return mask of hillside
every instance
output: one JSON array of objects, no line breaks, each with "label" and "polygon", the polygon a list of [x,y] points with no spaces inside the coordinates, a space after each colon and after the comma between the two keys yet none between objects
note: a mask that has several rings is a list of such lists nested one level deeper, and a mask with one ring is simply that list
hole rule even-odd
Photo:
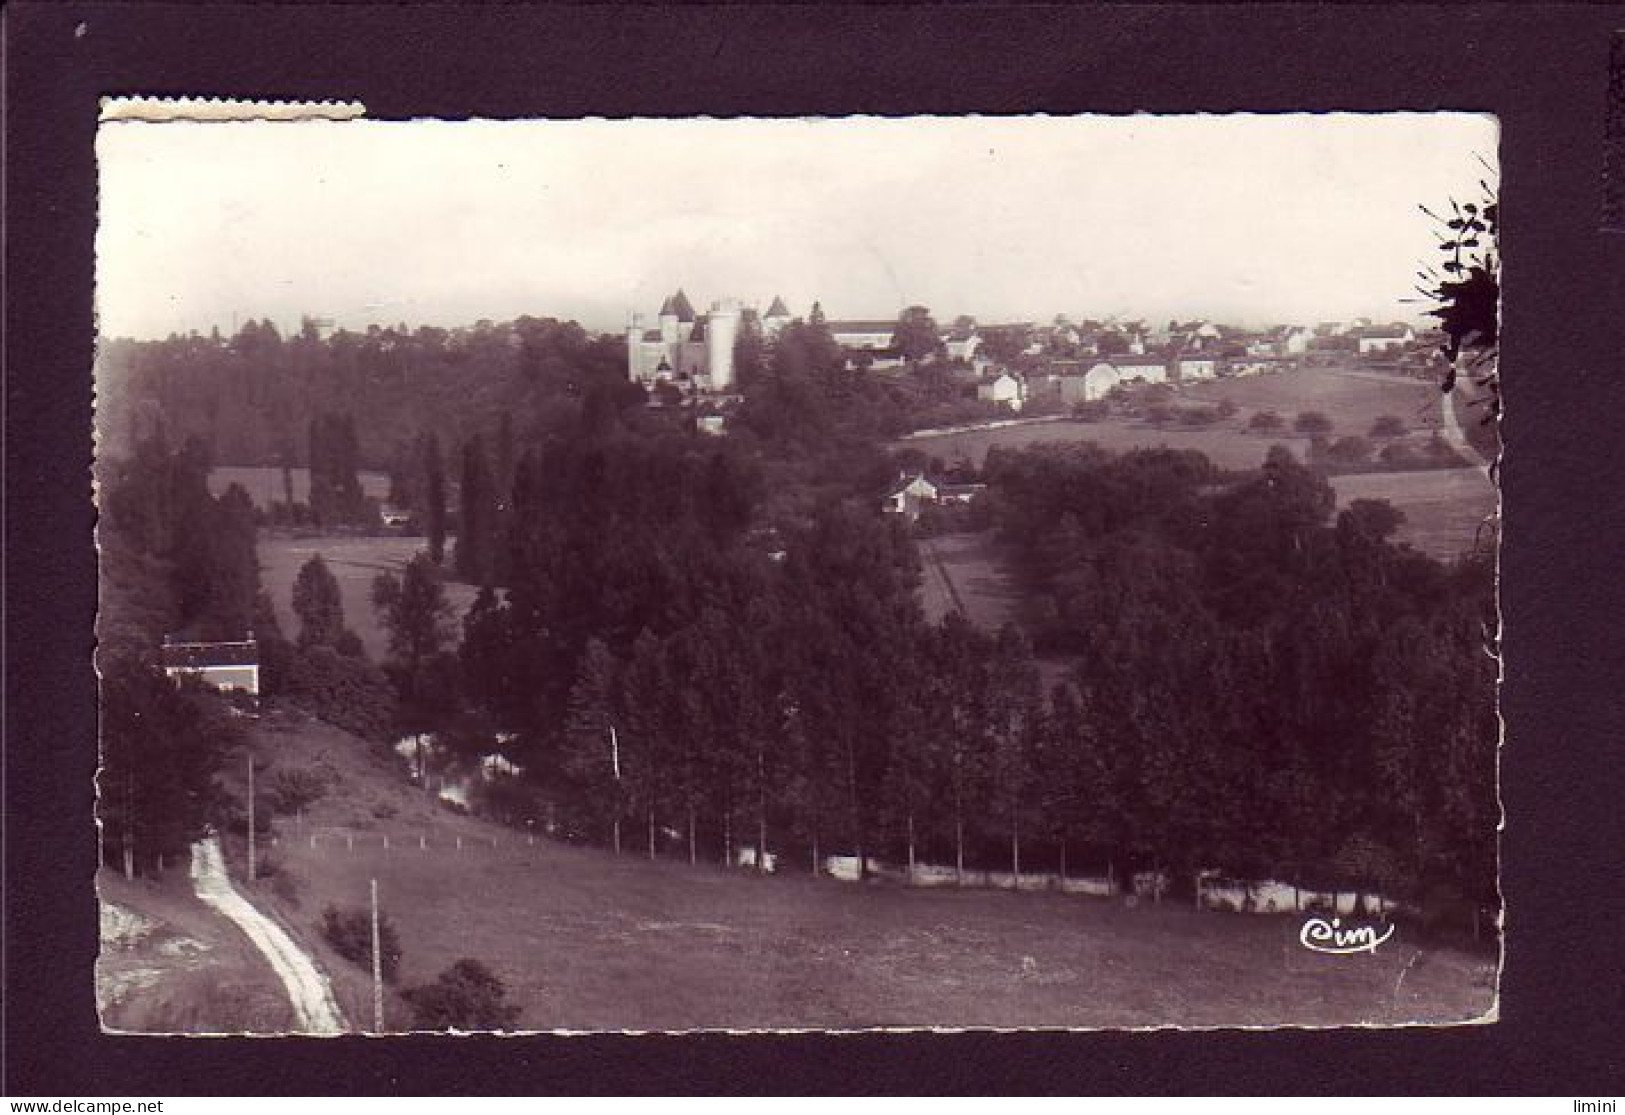
[{"label": "hillside", "polygon": [[[880,1026],[993,1027],[1243,1026],[1462,1021],[1491,1010],[1494,967],[1489,958],[1418,947],[1400,935],[1375,955],[1340,957],[1308,953],[1297,943],[1297,919],[1203,913],[1170,903],[1158,905],[1045,893],[930,890],[812,880],[789,865],[779,877],[575,847],[450,812],[413,787],[389,751],[308,720],[272,716],[255,729],[252,744],[270,767],[319,771],[329,790],[298,819],[280,819],[273,878],[260,884],[255,895],[315,950],[349,1018],[371,1018],[368,978],[320,941],[315,927],[326,905],[362,908],[372,878],[402,941],[401,987],[426,982],[463,955],[479,958],[507,983],[525,1029],[846,1028]],[[386,1006],[386,1027],[404,1026],[405,1005],[392,994]]]}]

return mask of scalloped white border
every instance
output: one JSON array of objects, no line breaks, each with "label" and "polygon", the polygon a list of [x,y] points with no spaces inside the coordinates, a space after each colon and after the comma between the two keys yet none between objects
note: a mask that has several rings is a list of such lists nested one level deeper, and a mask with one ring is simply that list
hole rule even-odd
[{"label": "scalloped white border", "polygon": [[346,120],[363,118],[367,110],[361,101],[321,100],[246,100],[227,97],[180,97],[133,95],[129,96],[105,96],[100,100],[100,122],[129,121],[161,123],[183,121],[200,122]]}]

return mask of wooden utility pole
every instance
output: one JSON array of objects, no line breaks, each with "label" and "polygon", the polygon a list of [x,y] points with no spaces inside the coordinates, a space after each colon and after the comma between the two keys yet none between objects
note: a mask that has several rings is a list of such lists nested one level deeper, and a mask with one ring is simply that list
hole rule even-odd
[{"label": "wooden utility pole", "polygon": [[247,773],[247,880],[251,886],[256,878],[255,790],[254,785],[254,764],[252,751],[248,754]]},{"label": "wooden utility pole", "polygon": [[373,989],[373,1025],[374,1033],[384,1033],[380,918],[379,914],[377,881],[374,877],[370,882],[371,912],[371,946]]},{"label": "wooden utility pole", "polygon": [[611,746],[612,769],[615,782],[613,829],[613,846],[615,854],[619,855],[621,851],[621,773],[619,757],[618,738],[615,727],[611,724],[608,729]]}]

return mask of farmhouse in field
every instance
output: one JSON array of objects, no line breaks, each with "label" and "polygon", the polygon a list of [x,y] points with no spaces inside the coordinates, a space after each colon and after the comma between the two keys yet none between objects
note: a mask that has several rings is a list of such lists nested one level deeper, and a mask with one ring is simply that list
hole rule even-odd
[{"label": "farmhouse in field", "polygon": [[1359,353],[1363,355],[1400,349],[1414,342],[1416,338],[1413,330],[1408,326],[1401,324],[1379,326],[1369,326],[1355,329],[1353,334],[1357,340]]},{"label": "farmhouse in field", "polygon": [[1008,372],[1002,372],[986,381],[977,385],[978,399],[1006,407],[1011,410],[1018,412],[1022,409],[1026,393],[1024,383]]},{"label": "farmhouse in field", "polygon": [[1185,352],[1176,359],[1177,377],[1180,382],[1185,383],[1214,379],[1218,376],[1219,362],[1218,358],[1210,352]]},{"label": "farmhouse in field", "polygon": [[922,508],[937,501],[939,493],[938,485],[931,481],[922,472],[902,476],[884,498],[882,507],[886,513],[906,515],[910,520],[917,518]]},{"label": "farmhouse in field", "polygon": [[250,631],[247,639],[240,641],[206,642],[183,642],[167,637],[160,651],[160,662],[167,676],[174,680],[192,676],[223,692],[239,691],[258,701],[259,687],[258,645]]}]

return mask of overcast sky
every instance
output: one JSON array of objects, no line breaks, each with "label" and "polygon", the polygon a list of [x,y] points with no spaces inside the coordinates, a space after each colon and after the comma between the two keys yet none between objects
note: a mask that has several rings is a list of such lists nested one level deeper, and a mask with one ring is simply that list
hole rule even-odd
[{"label": "overcast sky", "polygon": [[944,322],[966,312],[984,321],[1094,316],[1201,317],[1255,324],[1371,317],[1417,319],[1419,307],[1404,304],[1418,263],[1435,257],[1433,225],[1416,207],[1472,199],[1496,162],[1497,130],[1491,117],[1464,114],[481,122],[104,123],[97,141],[102,179],[97,305],[105,334],[147,337],[268,316],[285,328],[307,312],[352,328],[401,322],[450,326],[526,314],[575,318],[589,327],[621,329],[632,310],[652,318],[665,294],[682,285],[698,308],[726,295],[763,308],[776,293],[800,316],[819,298],[830,318],[893,317],[904,305],[925,304]]}]

